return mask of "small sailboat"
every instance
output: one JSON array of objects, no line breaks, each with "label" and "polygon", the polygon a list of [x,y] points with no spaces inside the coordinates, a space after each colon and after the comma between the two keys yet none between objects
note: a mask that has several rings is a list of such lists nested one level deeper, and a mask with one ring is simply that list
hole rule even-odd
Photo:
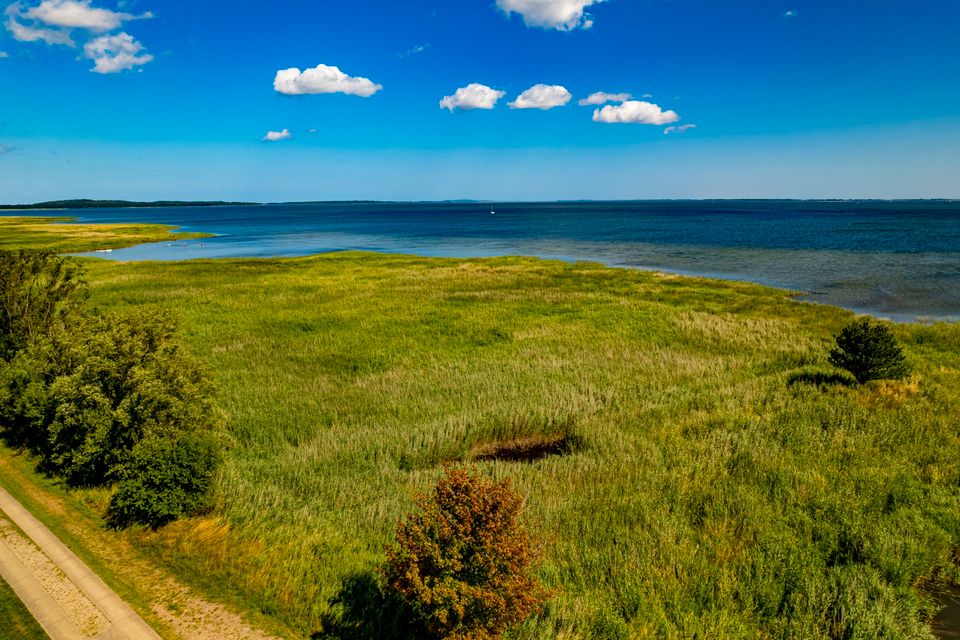
[{"label": "small sailboat", "polygon": [[493,206],[491,206],[490,213],[490,215],[495,215],[495,211]]}]

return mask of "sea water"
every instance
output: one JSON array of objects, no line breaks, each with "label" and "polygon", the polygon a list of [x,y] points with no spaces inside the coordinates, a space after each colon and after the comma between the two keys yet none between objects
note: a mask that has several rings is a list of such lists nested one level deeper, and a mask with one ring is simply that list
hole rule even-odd
[{"label": "sea water", "polygon": [[897,320],[960,319],[960,201],[633,201],[627,202],[489,203],[309,203],[244,206],[81,210],[68,212],[82,222],[151,222],[175,225],[185,230],[217,234],[205,240],[149,244],[96,255],[116,260],[178,260],[204,258],[299,256],[332,251],[358,250],[452,257],[520,255],[569,260],[590,260],[612,265],[756,282],[798,291],[804,299],[836,305]]}]

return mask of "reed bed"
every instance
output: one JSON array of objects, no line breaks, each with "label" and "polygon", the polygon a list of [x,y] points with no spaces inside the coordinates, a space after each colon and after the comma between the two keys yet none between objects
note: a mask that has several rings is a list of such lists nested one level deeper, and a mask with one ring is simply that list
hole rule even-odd
[{"label": "reed bed", "polygon": [[[496,478],[510,477],[527,498],[526,521],[546,549],[539,577],[558,593],[543,612],[516,631],[515,638],[928,638],[932,604],[924,585],[955,580],[960,530],[960,326],[899,324],[895,329],[916,372],[906,383],[851,386],[832,382],[825,362],[832,335],[853,316],[844,310],[792,301],[788,293],[752,285],[521,258],[461,260],[341,253],[301,259],[122,264],[88,261],[93,301],[106,310],[140,307],[173,309],[180,315],[190,350],[210,368],[233,440],[217,486],[215,514],[129,535],[184,576],[211,591],[234,597],[314,637],[333,637],[357,602],[343,596],[357,578],[373,575],[414,492],[427,490],[445,462],[469,464]],[[575,444],[554,455],[519,461],[475,454],[504,443],[561,437]]]}]

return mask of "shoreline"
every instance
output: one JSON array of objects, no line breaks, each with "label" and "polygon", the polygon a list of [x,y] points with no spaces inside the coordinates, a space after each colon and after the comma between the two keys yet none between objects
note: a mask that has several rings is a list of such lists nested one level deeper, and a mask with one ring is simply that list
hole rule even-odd
[{"label": "shoreline", "polygon": [[[570,263],[585,262],[598,264],[610,269],[634,270],[669,276],[712,281],[740,283],[760,286],[779,291],[797,302],[842,309],[860,315],[866,315],[897,324],[927,325],[941,323],[951,324],[960,322],[960,313],[953,315],[919,315],[885,312],[858,306],[848,306],[812,299],[812,296],[825,295],[820,292],[787,287],[761,280],[711,273],[701,273],[661,267],[615,264],[596,259],[558,258],[527,254],[472,255],[430,255],[414,252],[361,249],[330,249],[330,250],[294,255],[216,256],[198,256],[175,259],[150,258],[144,259],[124,259],[98,251],[71,253],[71,256],[86,259],[97,259],[122,264],[149,263],[170,264],[198,261],[218,262],[231,261],[283,261],[342,253],[355,253],[388,256],[409,256],[425,259],[452,260],[480,260],[492,258],[511,258],[547,261],[557,260]],[[127,246],[122,249],[130,249],[155,245],[170,246],[168,241]],[[218,237],[215,233],[205,237]],[[184,242],[183,247],[190,246]]]},{"label": "shoreline", "polygon": [[[727,274],[709,270],[697,271],[660,265],[624,264],[600,257],[542,253],[479,253],[469,254],[453,250],[437,252],[399,249],[395,248],[341,247],[332,246],[328,248],[297,253],[268,253],[256,255],[230,254],[124,259],[123,252],[154,247],[165,249],[174,245],[186,249],[204,245],[203,240],[224,236],[218,234],[183,230],[184,226],[158,223],[99,223],[81,220],[81,214],[60,217],[43,215],[5,216],[0,210],[0,220],[37,220],[39,224],[47,223],[82,227],[86,225],[106,230],[122,227],[165,228],[169,236],[155,240],[156,236],[150,237],[147,243],[136,237],[125,238],[115,237],[107,244],[80,251],[67,250],[60,253],[82,258],[96,258],[118,262],[184,262],[196,260],[279,260],[350,251],[358,251],[384,255],[409,255],[423,258],[478,259],[493,257],[512,257],[573,262],[594,262],[610,269],[633,269],[676,276],[730,282],[744,282],[782,291],[796,301],[834,307],[900,324],[960,323],[960,312],[902,312],[885,310],[859,304],[845,304],[832,300],[817,299],[828,295],[820,287],[810,288],[790,285],[767,276],[738,273]],[[208,208],[232,205],[209,205]]]}]

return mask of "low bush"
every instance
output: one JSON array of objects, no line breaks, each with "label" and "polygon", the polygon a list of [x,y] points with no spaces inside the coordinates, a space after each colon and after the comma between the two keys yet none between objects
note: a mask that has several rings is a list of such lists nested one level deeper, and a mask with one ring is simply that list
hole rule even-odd
[{"label": "low bush", "polygon": [[417,502],[419,510],[397,526],[396,547],[388,549],[386,566],[383,571],[389,589],[407,603],[434,637],[452,640],[489,640],[501,637],[506,630],[522,621],[540,608],[547,594],[529,573],[537,555],[529,536],[519,521],[524,498],[512,490],[509,481],[491,482],[461,469],[448,468],[438,482],[432,495],[420,497]]},{"label": "low bush", "polygon": [[836,337],[836,347],[830,352],[829,361],[832,365],[847,370],[862,384],[868,381],[886,379],[901,379],[909,375],[910,370],[899,344],[887,325],[863,318],[846,326]]},{"label": "low bush", "polygon": [[137,444],[132,451],[129,462],[122,468],[115,492],[108,507],[107,518],[110,525],[118,528],[138,524],[147,525],[155,528],[182,517],[198,515],[210,509],[209,486],[216,469],[218,458],[218,445],[209,433],[199,432],[147,438]]}]

